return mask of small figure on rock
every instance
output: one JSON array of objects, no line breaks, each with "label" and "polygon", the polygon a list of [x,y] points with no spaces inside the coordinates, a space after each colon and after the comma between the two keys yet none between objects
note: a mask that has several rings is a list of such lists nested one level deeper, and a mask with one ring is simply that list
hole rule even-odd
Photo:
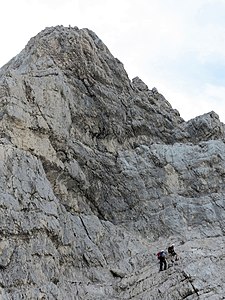
[{"label": "small figure on rock", "polygon": [[158,271],[163,271],[163,266],[165,271],[167,268],[167,264],[166,257],[167,255],[165,251],[163,250],[161,250],[161,251],[157,253],[157,256],[159,260],[160,266],[160,270]]},{"label": "small figure on rock", "polygon": [[168,247],[168,253],[171,258],[171,262],[174,263],[174,258],[176,262],[178,260],[178,256],[176,252],[175,253],[174,244],[172,244],[172,245]]}]

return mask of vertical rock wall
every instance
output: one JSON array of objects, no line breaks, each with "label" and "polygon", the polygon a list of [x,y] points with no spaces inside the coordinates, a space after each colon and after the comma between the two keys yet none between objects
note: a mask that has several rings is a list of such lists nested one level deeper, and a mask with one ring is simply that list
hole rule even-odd
[{"label": "vertical rock wall", "polygon": [[[225,159],[224,126],[214,111],[185,122],[156,88],[150,89],[137,77],[130,81],[121,62],[112,55],[100,39],[91,30],[59,27],[47,28],[29,41],[25,49],[0,70],[0,76],[0,256],[0,291],[2,299],[135,299],[224,299],[224,226],[225,215],[224,182]],[[155,255],[157,251],[167,246],[174,241],[181,260],[164,272],[158,273],[158,263]]]}]

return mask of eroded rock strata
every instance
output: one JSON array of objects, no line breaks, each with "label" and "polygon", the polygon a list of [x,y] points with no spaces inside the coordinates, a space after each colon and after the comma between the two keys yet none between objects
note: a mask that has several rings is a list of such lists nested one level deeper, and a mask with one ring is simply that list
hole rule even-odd
[{"label": "eroded rock strata", "polygon": [[[0,219],[0,289],[1,299],[74,299],[97,300],[132,299],[136,300],[181,299],[225,299],[225,250],[224,246],[225,218],[225,157],[224,126],[216,113],[211,112],[185,122],[156,88],[151,89],[138,77],[130,81],[122,63],[114,57],[100,39],[90,30],[59,26],[46,29],[30,40],[24,50],[0,70]],[[173,241],[181,259],[167,270],[160,273],[156,253],[162,248],[167,248]]]}]

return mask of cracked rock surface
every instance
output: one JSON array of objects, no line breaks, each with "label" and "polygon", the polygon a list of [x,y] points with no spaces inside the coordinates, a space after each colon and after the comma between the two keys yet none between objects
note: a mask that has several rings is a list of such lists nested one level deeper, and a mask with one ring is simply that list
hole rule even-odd
[{"label": "cracked rock surface", "polygon": [[[99,300],[132,299],[137,300],[180,299],[225,300],[225,238],[225,158],[224,125],[214,111],[185,122],[179,114],[155,88],[150,89],[139,77],[130,80],[121,62],[115,58],[95,33],[87,29],[58,26],[47,28],[31,39],[23,50],[0,70],[0,280],[0,298],[4,300],[19,299],[54,299]],[[175,247],[180,259],[172,264],[168,258],[169,268],[160,273],[156,253],[162,249],[166,249],[171,243],[175,243]]]}]

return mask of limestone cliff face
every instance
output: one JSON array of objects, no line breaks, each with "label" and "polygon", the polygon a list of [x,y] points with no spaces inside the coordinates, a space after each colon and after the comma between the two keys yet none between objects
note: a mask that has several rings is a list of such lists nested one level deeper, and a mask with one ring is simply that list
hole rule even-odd
[{"label": "limestone cliff face", "polygon": [[[132,299],[136,300],[165,299],[225,299],[225,281],[224,277],[225,257],[224,239],[225,227],[225,157],[224,126],[213,111],[186,122],[179,115],[155,88],[151,90],[137,77],[130,81],[121,62],[112,55],[100,39],[90,30],[58,26],[46,29],[30,40],[25,49],[0,70],[0,219],[0,289],[1,299]],[[157,251],[168,246],[173,241],[181,259],[169,269],[160,273],[156,255]]]}]

